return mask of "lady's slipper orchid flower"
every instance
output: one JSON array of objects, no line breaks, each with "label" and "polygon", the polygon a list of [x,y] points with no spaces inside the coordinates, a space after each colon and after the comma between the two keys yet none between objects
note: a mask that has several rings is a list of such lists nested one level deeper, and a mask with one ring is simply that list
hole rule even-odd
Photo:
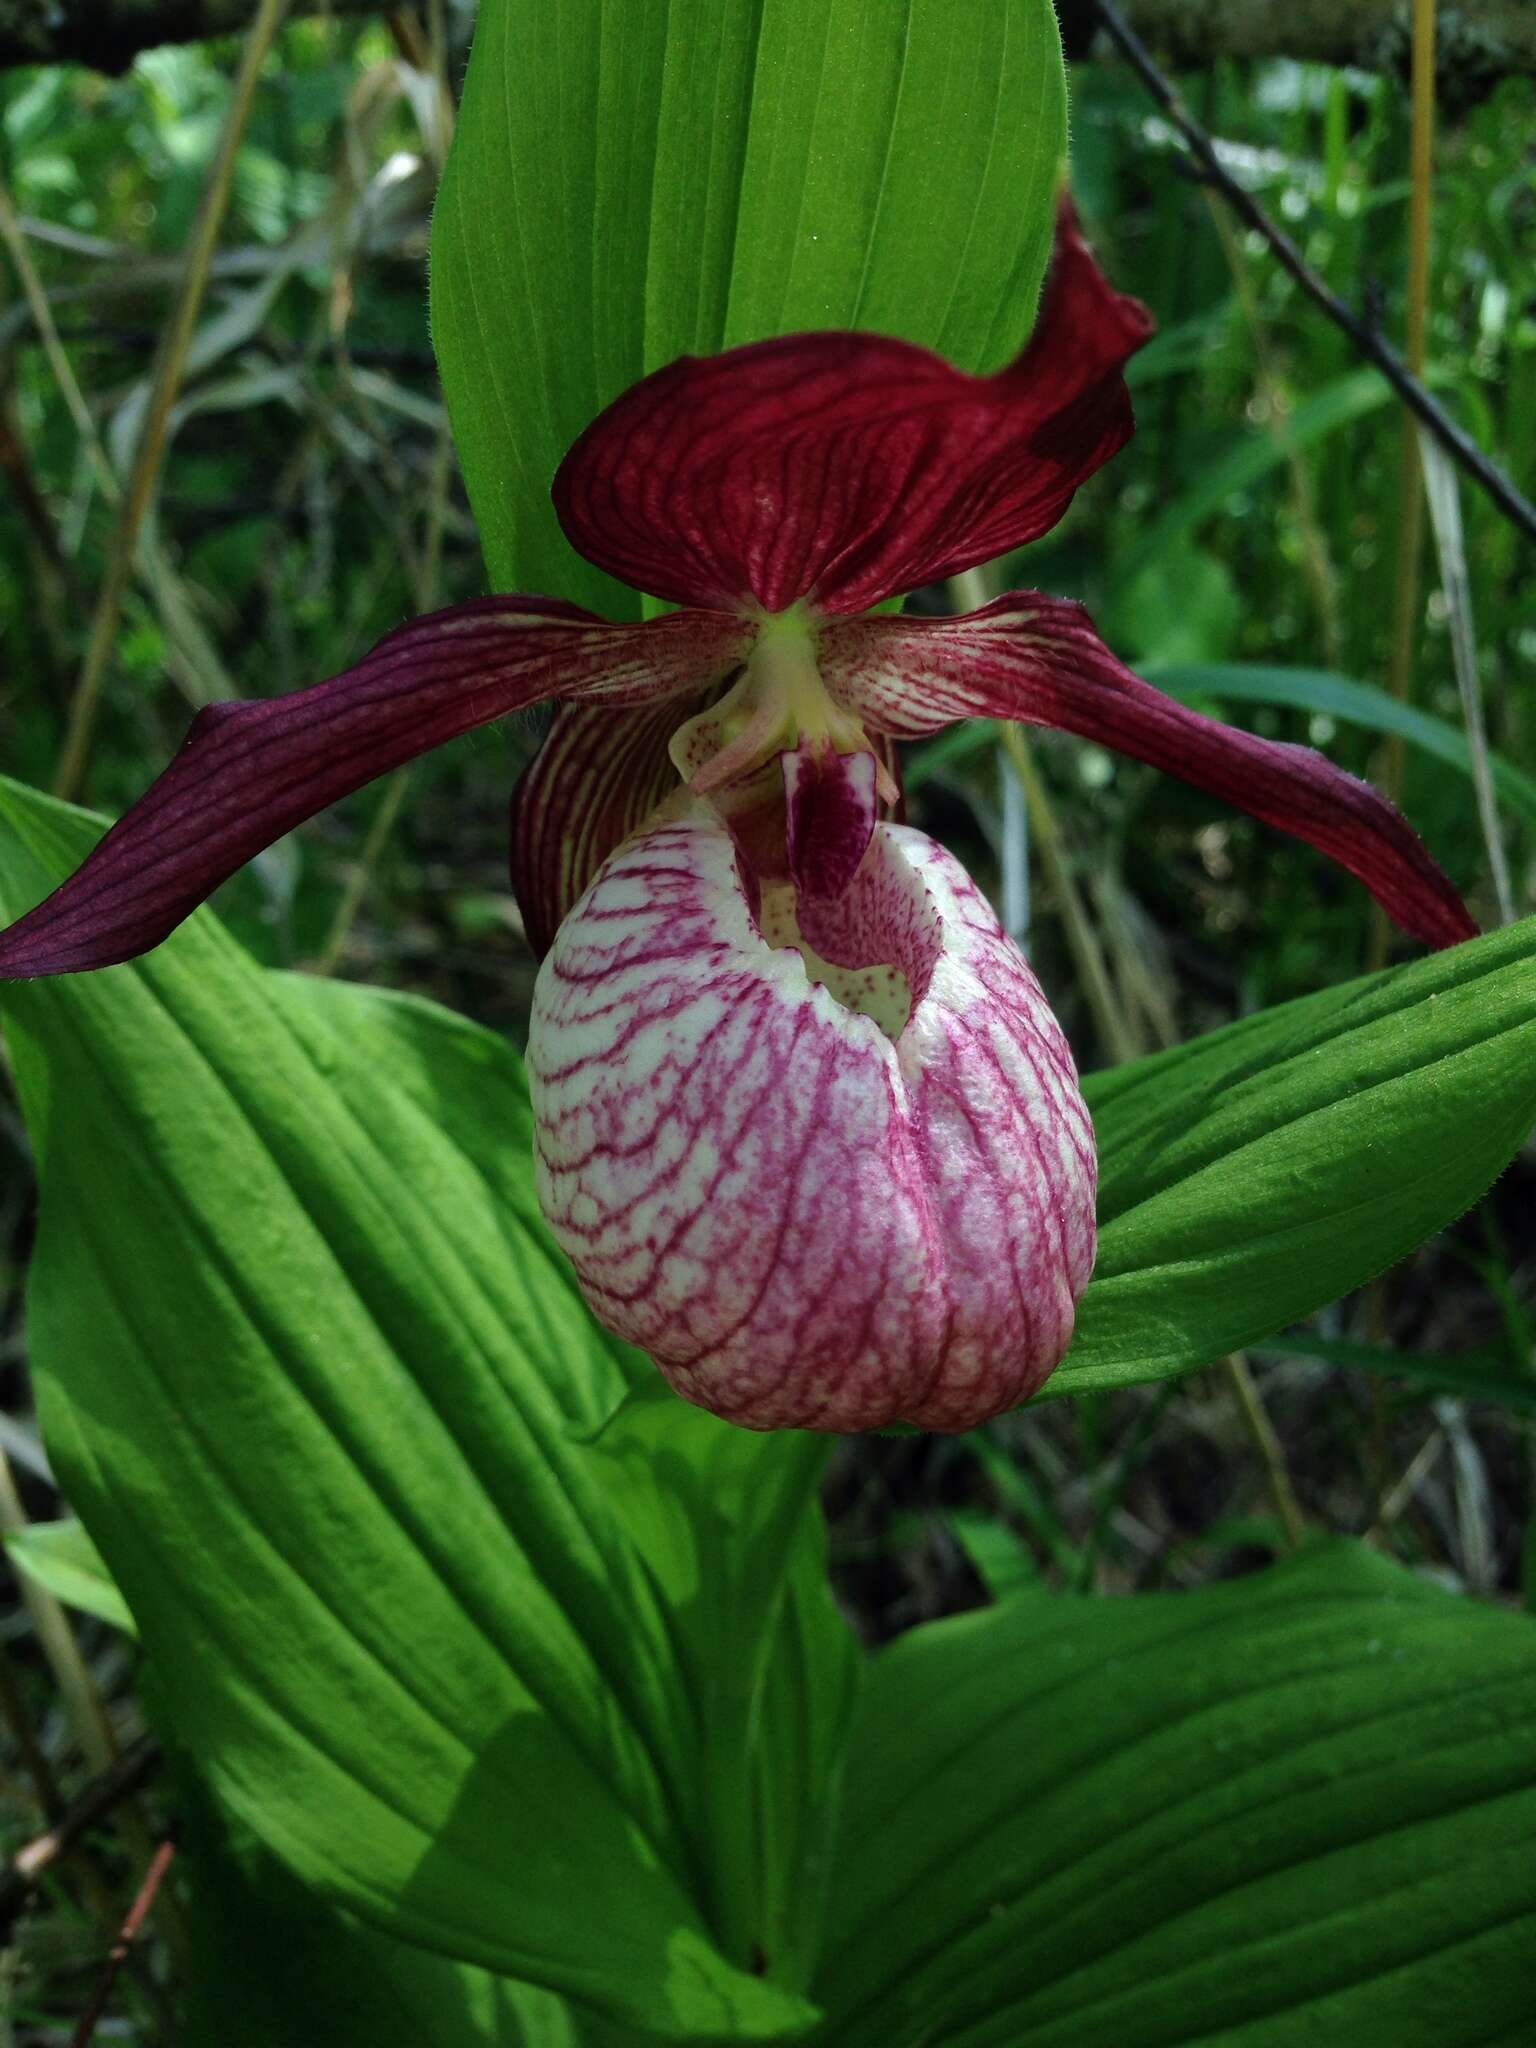
[{"label": "lady's slipper orchid flower", "polygon": [[729,833],[704,804],[632,837],[608,862],[560,929],[539,973],[529,1045],[542,1206],[600,1321],[653,1354],[678,1392],[740,1424],[852,1431],[902,1420],[935,1430],[962,1430],[1027,1398],[1064,1355],[1093,1262],[1096,1167],[1092,1130],[1066,1042],[1029,967],[959,863],[919,831],[877,823],[855,874],[837,897],[770,880],[756,891]]},{"label": "lady's slipper orchid flower", "polygon": [[806,334],[674,363],[624,393],[578,439],[554,479],[554,504],[571,544],[615,577],[684,608],[640,625],[612,625],[560,600],[491,596],[405,625],[341,677],[286,697],[204,710],[174,762],[60,889],[0,937],[0,975],[29,976],[105,966],[151,948],[250,856],[337,798],[447,739],[542,699],[560,700],[549,736],[521,782],[513,816],[513,882],[542,967],[530,1044],[545,1208],[602,1320],[652,1351],[682,1393],[750,1425],[850,1429],[901,1418],[964,1428],[1032,1392],[1062,1356],[1093,1256],[1093,1149],[1068,1053],[1033,976],[956,863],[920,835],[879,821],[897,799],[893,743],[975,714],[1059,727],[1163,768],[1316,845],[1358,877],[1414,937],[1441,946],[1476,930],[1452,887],[1390,804],[1313,752],[1225,727],[1174,702],[1120,665],[1076,604],[1017,592],[957,620],[865,615],[883,600],[1002,555],[1045,533],[1133,428],[1122,366],[1151,330],[1143,308],[1109,288],[1066,212],[1039,321],[1024,354],[994,377],[970,377],[910,344],[859,333]]}]

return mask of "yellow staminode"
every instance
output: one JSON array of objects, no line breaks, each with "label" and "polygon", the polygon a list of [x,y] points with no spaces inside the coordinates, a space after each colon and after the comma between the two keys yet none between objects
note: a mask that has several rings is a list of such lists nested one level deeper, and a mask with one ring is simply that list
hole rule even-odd
[{"label": "yellow staminode", "polygon": [[705,794],[741,779],[807,740],[829,744],[841,755],[873,751],[862,724],[832,701],[816,660],[817,625],[813,615],[801,605],[764,618],[743,672],[723,698],[679,728],[668,748],[676,768],[697,794]]}]

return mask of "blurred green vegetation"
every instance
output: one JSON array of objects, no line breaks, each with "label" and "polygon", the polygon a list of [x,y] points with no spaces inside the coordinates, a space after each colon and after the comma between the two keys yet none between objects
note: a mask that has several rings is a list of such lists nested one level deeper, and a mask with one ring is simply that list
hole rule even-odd
[{"label": "blurred green vegetation", "polygon": [[[112,813],[140,792],[204,701],[281,692],[334,673],[402,618],[485,587],[426,337],[425,239],[444,126],[441,81],[460,77],[468,22],[451,13],[442,49],[371,20],[294,23],[267,63],[107,684],[85,794]],[[1221,1577],[1285,1547],[1285,1517],[1359,1533],[1478,1596],[1536,1603],[1536,1574],[1524,1560],[1536,1387],[1536,1171],[1527,1152],[1478,1210],[1370,1293],[1338,1305],[1254,1361],[1279,1448],[1269,1458],[1234,1375],[1042,1408],[961,1440],[891,1439],[840,1446],[829,1489],[838,1588],[870,1639],[1025,1581],[1102,1594]],[[1383,772],[1380,736],[1332,711],[1222,699],[1219,666],[1256,663],[1385,688],[1391,672],[1403,434],[1388,391],[1254,240],[1226,222],[1129,75],[1105,63],[1074,75],[1073,184],[1108,270],[1156,311],[1161,333],[1134,368],[1139,434],[1054,533],[993,577],[1082,597],[1127,660],[1208,671],[1209,706],[1272,736],[1313,743],[1360,774]],[[1366,895],[1309,851],[1103,750],[1045,735],[1031,748],[1090,933],[1106,958],[1117,1038],[1146,1050],[1364,970],[1374,941]],[[118,80],[68,68],[0,75],[0,175],[106,458],[124,475],[204,172],[230,98],[231,47],[154,51]],[[520,1038],[534,971],[505,879],[505,811],[512,778],[538,737],[532,718],[467,740],[413,769],[403,802],[368,790],[265,855],[223,892],[218,907],[259,958],[429,993]],[[41,786],[52,781],[115,521],[12,264],[0,257],[0,760]],[[1213,68],[1182,85],[1228,163],[1343,297],[1402,334],[1410,188],[1407,96],[1399,80],[1277,62]],[[1437,394],[1520,484],[1536,478],[1536,82],[1516,79],[1440,126],[1427,370]],[[1086,1066],[1109,1059],[1106,1019],[1086,1002],[1057,887],[1039,868],[1008,760],[988,734],[913,757],[911,812],[1015,905],[1030,877],[1029,949]],[[1536,768],[1536,621],[1529,544],[1467,483],[1460,490],[1489,742],[1514,767]],[[9,2026],[18,2042],[67,2042],[102,1949],[101,1925],[143,1865],[119,1834],[25,1923]],[[24,1140],[11,1108],[0,1105],[3,1441],[31,1515],[61,1514],[30,1416],[20,1286],[33,1215]],[[86,1764],[25,1611],[0,1628],[0,1671],[12,1734],[0,1766],[0,1824],[14,1843],[41,1822],[21,1729],[66,1789]],[[1496,911],[1469,778],[1421,748],[1406,750],[1403,806],[1485,921]],[[1447,605],[1427,530],[1412,637],[1412,703],[1461,732]],[[85,1620],[78,1640],[122,1738],[138,1726],[130,1646],[103,1621]],[[120,2040],[157,2041],[175,1954],[162,1943],[124,1981]],[[1518,910],[1536,901],[1536,845],[1530,813],[1501,808]]]}]

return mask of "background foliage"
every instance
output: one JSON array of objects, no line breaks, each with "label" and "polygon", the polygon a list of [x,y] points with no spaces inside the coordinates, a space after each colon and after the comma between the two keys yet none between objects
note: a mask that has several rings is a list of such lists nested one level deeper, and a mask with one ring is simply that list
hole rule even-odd
[{"label": "background foliage", "polygon": [[[131,582],[86,788],[107,811],[132,799],[201,701],[287,689],[334,671],[409,612],[487,587],[424,330],[428,215],[450,128],[467,24],[401,16],[288,27],[260,80],[207,308],[173,414],[169,456]],[[1499,1672],[1498,1606],[1536,1605],[1536,1560],[1526,1548],[1536,1384],[1530,1153],[1450,1233],[1230,1369],[1124,1390],[1109,1329],[1074,1394],[959,1441],[893,1439],[840,1446],[827,1481],[834,1583],[866,1641],[1009,1594],[1200,1588],[1289,1550],[1299,1524],[1354,1535],[1476,1602],[1481,1639],[1417,1609],[1392,1652]],[[1242,721],[1378,771],[1398,557],[1400,434],[1384,386],[1173,163],[1169,136],[1119,69],[1092,63],[1073,77],[1073,183],[1111,274],[1154,306],[1163,332],[1135,367],[1138,438],[1009,578],[1087,598],[1118,651]],[[1367,901],[1312,856],[1099,749],[1046,737],[1019,761],[982,728],[919,749],[908,764],[913,819],[955,845],[1011,909],[1096,1086],[1096,1115],[1136,1122],[1113,1065],[1302,996],[1325,1039],[1336,987],[1376,961]],[[462,1209],[453,1145],[410,1100],[411,1053],[432,1014],[348,984],[436,998],[518,1042],[533,971],[503,876],[505,791],[536,736],[531,721],[463,744],[317,821],[229,885],[217,907],[261,963],[294,970],[291,1017],[250,1013],[242,1100],[272,1074],[271,1034],[294,1034],[330,1071],[388,1039],[400,1099],[360,1101],[378,1146],[422,1145],[421,1176]],[[228,102],[232,51],[216,44],[148,54],[122,80],[58,69],[0,79],[0,171],[108,464],[123,471],[207,160]],[[52,780],[114,514],[14,270],[0,264],[0,618],[4,763],[25,784]],[[1409,187],[1406,99],[1395,79],[1272,63],[1210,69],[1185,87],[1231,163],[1339,290],[1401,328]],[[1528,149],[1536,92],[1515,79],[1441,127],[1428,362],[1435,388],[1517,478],[1536,473],[1536,170]],[[10,1741],[0,1793],[14,1839],[141,1725],[134,1654],[115,1610],[66,1626],[31,1579],[1,1643]],[[1470,489],[1462,494],[1481,678],[1519,907],[1534,903],[1529,552]],[[53,1884],[8,1954],[19,2037],[65,2042],[162,1811],[152,1802]],[[1485,918],[1493,912],[1449,655],[1450,606],[1428,546],[1412,628],[1416,733],[1405,757],[1404,805]],[[175,1892],[116,2001],[128,2039],[155,2041],[169,2000],[248,1980],[303,1914],[236,1839],[223,1920],[196,1897],[191,1980]],[[721,257],[691,334],[729,340],[772,297],[780,326],[881,313],[775,267],[774,169],[742,158],[737,216],[708,222],[713,247],[757,264],[746,280]],[[64,1513],[32,1416],[19,1287],[34,1228],[30,1158],[18,1118],[4,1118],[4,1449],[31,1517]],[[468,1411],[443,1432],[442,1528],[396,1534],[433,1552],[421,1586],[480,1604],[500,1656],[547,1656],[529,1619],[501,1612],[459,1463],[475,1430]],[[721,1818],[664,1814],[669,1715],[641,1699],[629,1761],[646,1824],[622,1846],[658,1889]],[[297,1452],[279,1518],[290,1557],[352,1616],[374,1565],[346,1549]],[[349,1922],[345,1936],[403,2007],[485,2013],[512,1996],[475,1970],[424,1964]],[[984,2014],[955,1985],[957,2038],[1089,2040],[1069,1987],[1014,2012],[1004,1962],[983,1960]],[[1489,1128],[1473,1131],[1449,1086],[1441,1142],[1495,1143],[1493,1091],[1519,1088],[1508,1043],[1459,1029],[1454,986],[1425,1068],[1478,1057]],[[745,93],[747,52],[722,45],[690,70],[659,40],[632,49],[607,92]],[[141,1619],[195,1592],[202,1553],[250,1532],[185,1494],[181,1578],[149,1565],[128,1590]],[[550,535],[487,531],[490,578],[591,597]],[[639,243],[690,266],[696,225],[633,201],[597,230],[614,263]],[[620,352],[591,368],[596,398],[674,350],[675,295],[660,289]],[[1008,1623],[1006,1606],[913,1642],[885,1682],[943,1693],[945,1644]],[[1224,1224],[1241,1254],[1244,1184],[1234,1177],[1197,1210],[1216,1307],[1237,1292],[1217,1253]],[[519,139],[547,235],[590,212],[585,187],[548,179],[538,126]],[[849,1801],[895,1891],[877,1741],[865,1739]],[[777,162],[826,163],[829,115],[807,90],[788,94]],[[412,1681],[430,1662],[433,1605],[365,1616]],[[365,1141],[329,1096],[275,1103],[278,1132],[319,1118],[341,1158]],[[170,1421],[202,1400],[199,1361],[150,1358]],[[882,1906],[845,1889],[834,1944],[856,1986],[861,1939]],[[1144,1250],[1157,1226],[1134,1203],[1178,1188],[1157,1130],[1144,1147],[1158,1183],[1122,1190]],[[561,2008],[534,1993],[501,2023],[551,2043],[570,2038]],[[1007,192],[965,224],[934,211],[932,263],[963,233],[1001,235]],[[1210,1115],[1242,1117],[1238,1069],[1184,1076]],[[1529,1037],[1529,965],[1502,965],[1500,1027]],[[1017,338],[956,317],[952,351],[991,363]],[[1233,1670],[1269,1620],[1215,1588],[1211,1616],[1234,1615]],[[1348,1047],[1328,1079],[1297,1057],[1350,1136]],[[73,1601],[93,1566],[77,1547],[38,1568]],[[1358,1192],[1391,1208],[1403,1176],[1362,1154]],[[981,44],[954,53],[956,103],[995,69]],[[533,354],[584,328],[592,301],[560,302]],[[209,1927],[258,1914],[247,1952],[216,1958]],[[299,1315],[284,1340],[290,1369],[326,1384]],[[1052,1624],[1093,1659],[1097,1602]],[[1405,1228],[1335,1284],[1362,1282],[1412,1240]],[[419,1434],[412,1364],[379,1356]],[[1470,1760],[1466,1797],[1526,1796]],[[550,412],[536,444],[551,460],[578,419]],[[437,320],[466,286],[451,257],[437,272]],[[231,1827],[178,1785],[193,1835]],[[387,1853],[379,1813],[352,1830],[359,1856]],[[911,1884],[946,1844],[904,1840]],[[74,1098],[57,1111],[105,1131],[109,1109]],[[150,1378],[104,1384],[103,1399],[148,1399]],[[496,1294],[486,1329],[535,1312]],[[161,1241],[102,1247],[128,1269]],[[234,1684],[206,1713],[255,1713]],[[468,1025],[456,1056],[497,1060]],[[475,1856],[473,1809],[449,1843]],[[296,1780],[294,1822],[322,1793]],[[223,1046],[226,1009],[197,1024]]]}]

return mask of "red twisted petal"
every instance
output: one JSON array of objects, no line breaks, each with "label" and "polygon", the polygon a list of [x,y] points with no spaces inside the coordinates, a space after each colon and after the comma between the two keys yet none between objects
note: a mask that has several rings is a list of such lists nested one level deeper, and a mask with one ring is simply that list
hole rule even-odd
[{"label": "red twisted petal", "polygon": [[675,614],[644,625],[614,626],[559,601],[507,596],[479,600],[414,621],[387,636],[356,666],[330,681],[275,699],[213,705],[197,715],[181,750],[148,792],[113,826],[72,878],[0,936],[0,976],[18,978],[96,968],[136,956],[161,941],[243,863],[301,822],[355,789],[459,734],[553,695],[619,706],[646,705],[703,688],[740,659],[748,634],[740,621],[724,614]]},{"label": "red twisted petal", "polygon": [[640,382],[608,408],[575,443],[554,480],[554,503],[569,539],[588,558],[638,589],[682,603],[755,606],[774,613],[803,598],[826,612],[849,613],[995,557],[1042,534],[1060,518],[1077,487],[1126,442],[1133,420],[1120,366],[1152,331],[1145,308],[1112,290],[1064,208],[1054,263],[1034,334],[1019,360],[993,377],[970,377],[918,346],[869,334],[813,333],[753,344],[707,358],[684,358]]},{"label": "red twisted petal", "polygon": [[1476,934],[1477,927],[1454,888],[1399,812],[1378,792],[1310,748],[1264,739],[1184,707],[1130,671],[1105,647],[1082,606],[1036,593],[1015,591],[974,613],[952,619],[884,618],[829,622],[819,638],[819,662],[831,694],[871,728],[905,738],[931,733],[960,718],[989,715],[1076,733],[1169,773],[1320,849],[1362,882],[1405,931],[1430,946],[1445,946]]},{"label": "red twisted petal", "polygon": [[587,704],[558,705],[549,733],[517,784],[512,803],[511,879],[531,948],[542,958],[562,921],[604,862],[680,782],[667,748],[672,735],[694,706],[671,701],[619,711]]}]

